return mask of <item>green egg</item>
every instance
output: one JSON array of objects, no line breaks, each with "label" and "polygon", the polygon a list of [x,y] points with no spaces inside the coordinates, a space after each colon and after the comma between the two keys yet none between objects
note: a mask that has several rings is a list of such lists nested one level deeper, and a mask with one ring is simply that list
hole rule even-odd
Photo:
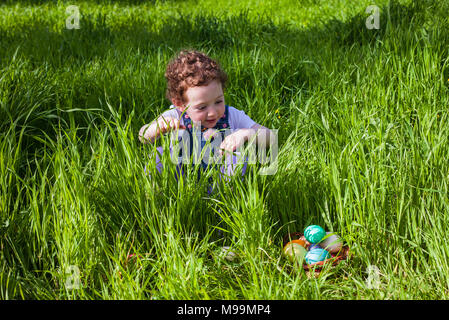
[{"label": "green egg", "polygon": [[283,251],[284,255],[289,258],[289,260],[293,262],[295,260],[302,263],[302,261],[306,255],[307,251],[304,247],[297,243],[294,243],[290,242],[284,247]]},{"label": "green egg", "polygon": [[306,228],[304,232],[304,235],[307,241],[309,241],[311,243],[319,243],[323,238],[326,234],[325,230],[321,227],[317,225],[311,225]]}]

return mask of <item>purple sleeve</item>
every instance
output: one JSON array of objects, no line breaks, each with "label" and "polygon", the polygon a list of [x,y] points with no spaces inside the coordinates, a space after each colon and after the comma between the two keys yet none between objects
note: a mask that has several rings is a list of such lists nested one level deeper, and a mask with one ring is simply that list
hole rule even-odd
[{"label": "purple sleeve", "polygon": [[[164,116],[165,117],[169,117],[177,119],[181,118],[180,117],[178,112],[177,109],[172,107],[172,108],[165,111],[160,115],[160,117]],[[181,121],[182,123],[182,118]]]},{"label": "purple sleeve", "polygon": [[253,120],[243,111],[230,106],[229,109],[229,124],[232,130],[233,129],[237,129],[250,128],[257,123]]}]

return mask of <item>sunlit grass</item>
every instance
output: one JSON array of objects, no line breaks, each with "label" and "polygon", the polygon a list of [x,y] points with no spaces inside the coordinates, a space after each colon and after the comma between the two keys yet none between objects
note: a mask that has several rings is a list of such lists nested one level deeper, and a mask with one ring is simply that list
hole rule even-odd
[{"label": "sunlit grass", "polygon": [[[77,2],[82,14],[80,30],[65,30],[65,1],[40,1],[39,5],[24,1],[0,5],[0,298],[5,299],[444,299],[448,297],[449,273],[446,227],[448,222],[449,142],[448,109],[449,72],[447,2],[422,1],[380,1],[380,30],[368,30],[365,25],[367,2],[341,1],[214,2],[168,1],[140,4],[135,1],[110,1],[102,5],[87,1]],[[248,171],[243,181],[236,176],[208,195],[208,177],[218,181],[217,172],[210,172],[198,181],[193,171],[178,182],[167,152],[163,158],[164,170],[160,175],[148,157],[156,146],[142,145],[137,138],[138,130],[166,108],[164,74],[166,63],[178,50],[190,47],[205,51],[219,61],[231,79],[225,93],[226,103],[243,110],[259,123],[279,131],[279,161],[276,175],[257,175],[257,168]],[[318,278],[311,277],[281,257],[282,238],[287,232],[302,231],[311,223],[339,233],[350,246],[354,258],[334,268],[324,270]],[[229,246],[239,256],[232,262],[220,256],[221,246]],[[374,289],[368,283],[370,265],[381,271]],[[79,270],[79,282],[74,281],[72,270]],[[160,143],[168,147],[169,140],[163,138]]]}]

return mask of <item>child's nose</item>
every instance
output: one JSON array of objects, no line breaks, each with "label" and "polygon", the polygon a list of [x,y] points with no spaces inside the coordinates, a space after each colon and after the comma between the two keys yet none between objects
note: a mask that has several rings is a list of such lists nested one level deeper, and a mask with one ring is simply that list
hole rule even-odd
[{"label": "child's nose", "polygon": [[216,108],[212,108],[209,110],[208,117],[209,118],[213,119],[217,117],[218,113],[217,114],[217,110],[214,109]]}]

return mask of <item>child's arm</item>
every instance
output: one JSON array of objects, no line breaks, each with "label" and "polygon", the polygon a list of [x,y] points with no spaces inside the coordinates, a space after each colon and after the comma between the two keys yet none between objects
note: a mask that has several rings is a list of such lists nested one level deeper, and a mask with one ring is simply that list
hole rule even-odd
[{"label": "child's arm", "polygon": [[248,141],[256,143],[258,148],[267,148],[270,144],[271,139],[274,138],[273,133],[267,128],[258,124],[254,124],[251,128],[247,129],[240,129],[229,135],[224,139],[220,146],[220,151],[223,155],[224,151],[233,152],[238,148]]},{"label": "child's arm", "polygon": [[139,132],[139,140],[144,144],[148,143],[152,143],[162,134],[164,134],[173,130],[180,129],[185,129],[185,125],[181,125],[180,120],[172,117],[161,116],[156,120],[149,124],[144,125]]}]

